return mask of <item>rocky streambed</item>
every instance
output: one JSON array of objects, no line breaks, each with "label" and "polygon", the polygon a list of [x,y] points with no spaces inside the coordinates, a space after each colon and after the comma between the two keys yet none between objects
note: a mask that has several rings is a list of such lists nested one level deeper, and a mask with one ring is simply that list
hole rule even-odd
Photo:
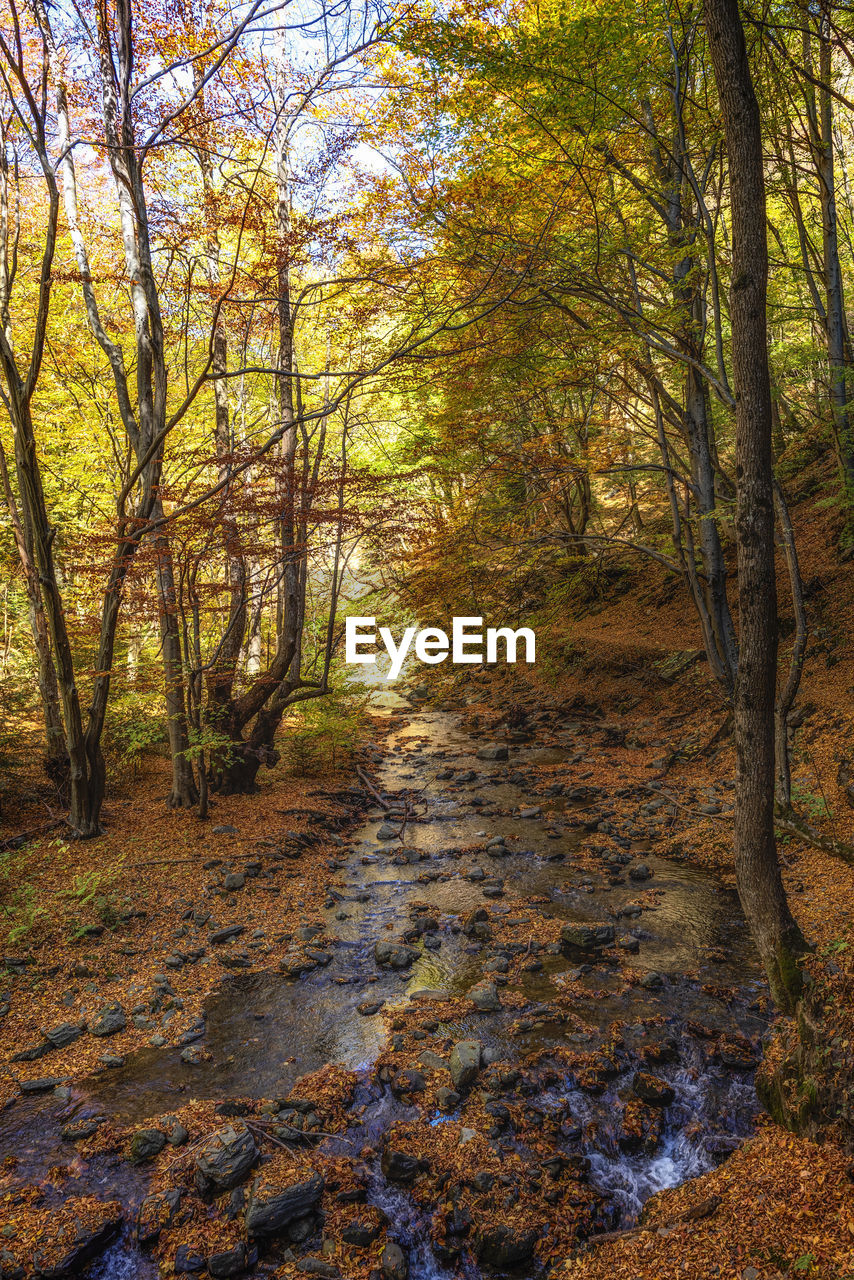
[{"label": "rocky streambed", "polygon": [[[396,701],[389,738],[365,780],[376,806],[338,849],[323,919],[299,925],[292,957],[273,972],[236,970],[211,1000],[192,1044],[138,1051],[121,1066],[41,1098],[20,1099],[0,1119],[2,1154],[14,1160],[3,1184],[13,1196],[40,1182],[68,1229],[29,1273],[13,1238],[0,1236],[0,1276],[58,1276],[88,1266],[93,1277],[176,1274],[381,1277],[396,1280],[493,1274],[542,1275],[591,1237],[633,1224],[649,1196],[715,1166],[751,1130],[757,1105],[751,1081],[767,1013],[764,989],[736,899],[702,871],[657,857],[637,822],[619,820],[584,760],[586,725],[567,721],[545,746],[533,732],[498,740],[474,737],[453,713]],[[641,788],[639,806],[654,815],[656,800]]]}]

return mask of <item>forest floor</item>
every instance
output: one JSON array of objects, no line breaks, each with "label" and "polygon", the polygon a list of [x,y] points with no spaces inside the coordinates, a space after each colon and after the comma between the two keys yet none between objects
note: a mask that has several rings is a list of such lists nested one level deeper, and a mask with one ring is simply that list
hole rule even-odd
[{"label": "forest floor", "polygon": [[[488,1092],[466,1094],[454,1124],[431,1125],[453,1043],[446,1030],[471,1015],[471,999],[430,1006],[376,1002],[388,1042],[372,1069],[370,1098],[352,1071],[318,1069],[302,1077],[287,1101],[204,1096],[191,1080],[211,1057],[204,1039],[206,1005],[224,984],[272,971],[296,986],[324,970],[334,952],[346,842],[373,801],[353,771],[304,780],[276,772],[256,797],[217,798],[209,823],[163,808],[164,770],[157,761],[132,787],[117,788],[105,811],[106,834],[94,844],[67,843],[52,831],[4,854],[2,893],[10,931],[2,946],[5,972],[0,987],[0,1238],[0,1276],[62,1274],[101,1249],[148,1191],[149,1244],[165,1273],[207,1267],[211,1275],[405,1276],[391,1243],[401,1203],[365,1204],[373,1148],[382,1148],[383,1171],[434,1213],[432,1237],[448,1267],[455,1266],[454,1231],[477,1242],[480,1260],[506,1261],[532,1221],[548,1225],[515,1275],[565,1274],[579,1280],[766,1280],[802,1276],[833,1280],[854,1277],[854,1166],[831,1122],[812,1141],[792,1137],[766,1117],[718,1168],[649,1200],[639,1224],[586,1246],[579,1237],[602,1221],[582,1175],[569,1166],[543,1187],[516,1153],[502,1153],[499,1179],[511,1192],[504,1208],[495,1198],[487,1098],[506,1098],[518,1138],[553,1160],[514,1102],[513,1081],[487,1075]],[[467,674],[464,687],[436,684],[425,702],[460,706],[466,730],[492,743],[521,726],[547,747],[567,722],[580,724],[575,756],[527,769],[526,786],[536,796],[581,783],[606,796],[612,829],[639,829],[658,856],[705,869],[724,885],[733,885],[731,822],[732,740],[712,741],[725,716],[696,648],[696,629],[680,594],[649,578],[576,620],[569,654],[557,635],[541,637],[549,679],[517,669]],[[835,567],[826,530],[812,525],[801,539],[801,558],[815,621],[794,747],[795,798],[817,827],[841,840],[854,841],[854,812],[839,765],[854,756],[854,636],[845,568]],[[830,999],[850,989],[854,944],[854,867],[789,838],[780,844],[786,887]],[[281,1184],[301,1210],[305,1245],[293,1230],[287,1255],[257,1258],[241,1202],[188,1182],[194,1160],[225,1124],[250,1146],[265,1146],[263,1174],[247,1204],[271,1205]],[[191,1079],[169,1113],[130,1121],[84,1106],[87,1080],[109,1077],[152,1050],[181,1052]],[[554,928],[530,914],[538,899],[509,888],[521,925],[487,911],[485,921],[511,960],[498,992],[523,1015],[527,1007],[515,990],[517,938],[535,939],[541,955],[560,947]],[[389,1167],[388,1131],[360,1132],[358,1159],[348,1153],[362,1114],[388,1083],[409,1109],[396,1121],[398,1178]],[[60,1107],[62,1146],[47,1145],[43,1165],[26,1153],[28,1105]],[[843,1060],[854,1047],[854,1009],[840,997],[830,1047]],[[374,771],[382,758],[390,721],[377,718],[358,753],[361,768]],[[302,1116],[334,1144],[294,1146],[287,1132]],[[548,1014],[573,1026],[575,1000],[590,996],[570,984]],[[32,809],[7,808],[2,836],[35,824]],[[148,1276],[137,1254],[128,1271],[114,1262],[98,1275]],[[602,871],[596,850],[580,849],[577,868]],[[613,961],[622,981],[635,984],[630,958]],[[86,1171],[98,1171],[105,1192],[87,1195]],[[618,1033],[610,1041],[615,1058],[630,1052]],[[533,1061],[531,1090],[549,1082]],[[561,825],[545,799],[543,821]],[[471,908],[484,900],[471,884]]]}]

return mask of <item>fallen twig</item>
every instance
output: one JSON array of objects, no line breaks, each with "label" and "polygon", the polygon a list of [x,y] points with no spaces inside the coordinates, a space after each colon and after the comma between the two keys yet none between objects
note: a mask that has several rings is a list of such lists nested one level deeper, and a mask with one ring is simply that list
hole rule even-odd
[{"label": "fallen twig", "polygon": [[378,792],[367,775],[363,771],[360,767],[356,766],[356,772],[359,777],[371,794],[384,809],[388,810],[392,807]]},{"label": "fallen twig", "polygon": [[[776,830],[794,836],[830,855],[835,856],[850,865],[854,865],[854,846],[822,833],[791,810],[784,814],[777,814],[774,819]],[[695,817],[731,824],[734,819],[734,814],[706,814],[690,808],[671,795],[653,787],[652,792]]]},{"label": "fallen twig", "polygon": [[306,1140],[316,1138],[332,1138],[340,1140],[352,1146],[352,1140],[345,1139],[343,1135],[321,1130],[311,1130],[307,1132],[296,1127],[276,1117],[267,1122],[262,1121],[256,1118],[250,1121],[244,1117],[244,1122],[251,1132],[257,1129],[259,1133],[274,1140],[273,1135],[268,1134],[264,1127],[265,1123],[274,1123],[278,1127],[287,1128],[297,1136]]},{"label": "fallen twig", "polygon": [[193,856],[181,858],[170,858],[144,861],[131,864],[127,864],[128,869],[133,869],[152,866],[165,865],[171,865],[195,863],[201,858],[209,859],[210,855],[209,849]]},{"label": "fallen twig", "polygon": [[32,838],[47,831],[58,827],[67,825],[65,819],[55,819],[18,834],[0,842],[0,851],[22,846]]},{"label": "fallen twig", "polygon": [[798,838],[811,845],[840,859],[850,865],[854,865],[854,847],[833,837],[825,835],[812,826],[804,819],[790,810],[787,814],[775,815],[775,825],[777,829]]}]

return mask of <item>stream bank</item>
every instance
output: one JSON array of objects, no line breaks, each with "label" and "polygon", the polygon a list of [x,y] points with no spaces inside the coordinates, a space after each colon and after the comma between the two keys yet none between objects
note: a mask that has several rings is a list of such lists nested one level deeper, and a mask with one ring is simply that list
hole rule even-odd
[{"label": "stream bank", "polygon": [[[97,1276],[157,1274],[155,1264],[212,1274],[387,1276],[424,1280],[491,1273],[541,1274],[589,1237],[632,1225],[648,1196],[713,1168],[751,1131],[757,1106],[751,1080],[767,1015],[759,970],[734,895],[701,870],[655,856],[638,826],[617,822],[585,759],[591,725],[569,717],[542,743],[531,730],[485,740],[463,729],[456,713],[390,700],[391,728],[373,778],[380,802],[337,848],[322,919],[301,921],[278,971],[233,972],[207,1006],[200,1033],[183,1046],[146,1048],[57,1098],[19,1101],[0,1118],[0,1141],[18,1160],[9,1185],[14,1193],[64,1165],[57,1203],[92,1194],[142,1212],[144,1253],[129,1226],[91,1270]],[[240,959],[241,936],[222,945]]]}]

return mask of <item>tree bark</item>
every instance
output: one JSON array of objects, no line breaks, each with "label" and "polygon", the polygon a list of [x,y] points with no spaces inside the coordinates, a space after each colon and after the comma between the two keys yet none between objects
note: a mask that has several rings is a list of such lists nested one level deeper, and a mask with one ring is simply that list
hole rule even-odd
[{"label": "tree bark", "polygon": [[[114,27],[109,26],[107,5],[97,7],[97,28],[103,119],[109,162],[115,183],[125,261],[134,316],[137,402],[134,414],[123,358],[104,332],[98,316],[88,265],[82,281],[90,325],[110,361],[122,420],[137,462],[143,503],[148,504],[157,527],[151,538],[156,558],[156,579],[168,729],[173,778],[167,802],[172,807],[191,807],[198,799],[194,780],[187,721],[182,647],[170,536],[163,522],[162,487],[168,373],[164,350],[164,334],[159,293],[153,268],[146,195],[142,177],[141,154],[135,133],[131,91],[135,54],[132,7],[127,0],[115,0]],[[75,244],[79,261],[86,258],[80,238]]]},{"label": "tree bark", "polygon": [[12,487],[5,451],[0,443],[0,472],[6,504],[23,573],[28,603],[31,629],[37,660],[38,682],[46,734],[45,772],[62,794],[67,793],[69,762],[56,671],[51,650],[49,632],[30,532],[25,528]]},{"label": "tree bark", "polygon": [[[817,176],[822,219],[822,261],[825,291],[824,325],[826,335],[831,413],[845,515],[845,521],[839,547],[847,558],[854,554],[854,437],[849,408],[849,372],[850,346],[845,309],[843,280],[838,241],[838,219],[834,154],[831,50],[826,18],[820,17],[818,36],[819,48],[818,89],[811,83],[804,86],[810,143]],[[806,28],[803,33],[805,66],[811,66],[810,36]]]},{"label": "tree bark", "polygon": [[[188,808],[194,806],[198,799],[193,773],[186,708],[182,647],[173,558],[170,540],[163,532],[154,535],[152,539],[156,555],[156,577],[162,658],[165,680],[165,699],[172,771],[172,782],[166,803],[173,808]],[[159,499],[155,502],[153,513],[155,519],[162,517],[162,507]]]},{"label": "tree bark", "polygon": [[739,894],[776,1001],[783,1011],[793,1011],[803,985],[799,960],[807,945],[790,912],[781,876],[774,830],[775,753],[774,741],[777,641],[777,602],[774,555],[774,514],[771,389],[767,351],[766,308],[768,265],[764,172],[759,108],[754,89],[737,0],[705,0],[705,19],[724,126],[731,192],[733,256],[731,305],[733,368],[736,396],[737,542],[740,642],[734,705],[736,762],[735,863]]}]

